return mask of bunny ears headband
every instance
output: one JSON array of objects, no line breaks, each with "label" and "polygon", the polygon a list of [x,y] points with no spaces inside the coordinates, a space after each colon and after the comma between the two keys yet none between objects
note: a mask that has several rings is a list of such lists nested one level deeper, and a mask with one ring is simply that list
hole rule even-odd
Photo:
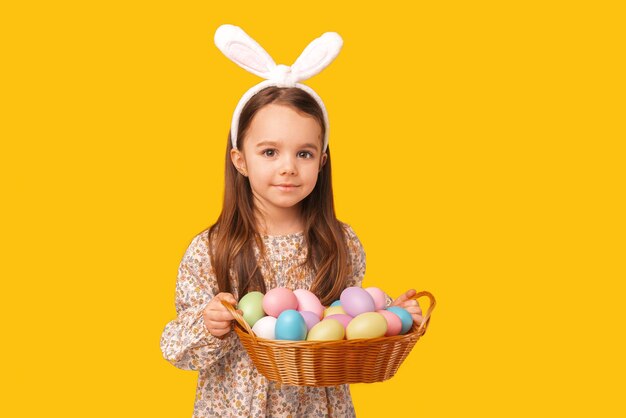
[{"label": "bunny ears headband", "polygon": [[326,128],[322,152],[325,152],[328,144],[329,124],[326,108],[321,99],[311,88],[298,82],[308,79],[322,71],[326,67],[336,58],[343,44],[342,38],[336,32],[326,32],[320,37],[312,41],[303,51],[292,66],[277,65],[269,54],[254,40],[239,27],[228,24],[222,24],[215,32],[214,41],[219,50],[230,59],[246,70],[266,80],[250,88],[240,99],[233,114],[231,125],[231,137],[233,150],[237,148],[237,133],[240,114],[244,106],[252,96],[268,86],[295,87],[302,89],[308,93],[317,101],[323,112]]}]

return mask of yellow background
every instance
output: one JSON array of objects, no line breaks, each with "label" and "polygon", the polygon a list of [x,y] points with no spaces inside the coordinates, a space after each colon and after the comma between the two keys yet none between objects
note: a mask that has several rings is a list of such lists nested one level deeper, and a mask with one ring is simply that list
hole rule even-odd
[{"label": "yellow background", "polygon": [[356,230],[368,254],[365,284],[378,286],[395,296],[411,287],[431,291],[438,299],[430,328],[391,381],[351,386],[358,417],[398,417],[623,416],[624,362],[624,139],[624,11],[617,1],[523,2],[273,2],[143,1],[14,3],[2,6],[1,150],[2,212],[2,416],[125,417],[191,417],[197,373],[176,369],[163,359],[158,344],[164,325],[174,317],[174,291],[178,264],[192,237],[214,222],[221,208],[225,143],[232,111],[243,92],[261,80],[228,60],[213,44],[214,31],[222,22],[241,26],[279,62],[290,66],[308,43],[326,31],[340,32],[345,46],[330,67],[306,82],[320,94],[329,109],[335,197],[338,217]]}]

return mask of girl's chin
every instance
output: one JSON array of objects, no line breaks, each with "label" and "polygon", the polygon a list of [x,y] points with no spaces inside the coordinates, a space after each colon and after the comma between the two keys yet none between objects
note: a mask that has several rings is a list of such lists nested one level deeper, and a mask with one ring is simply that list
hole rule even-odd
[{"label": "girl's chin", "polygon": [[299,204],[302,200],[303,199],[276,199],[278,200],[273,200],[272,203],[275,207],[283,209],[290,209]]},{"label": "girl's chin", "polygon": [[275,203],[275,206],[282,209],[291,209],[298,205],[301,202],[299,201],[295,201],[293,202],[283,202]]}]

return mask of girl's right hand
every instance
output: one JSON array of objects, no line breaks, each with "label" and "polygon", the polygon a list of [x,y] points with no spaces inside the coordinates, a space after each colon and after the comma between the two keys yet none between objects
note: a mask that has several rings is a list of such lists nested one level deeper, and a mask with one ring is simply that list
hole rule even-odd
[{"label": "girl's right hand", "polygon": [[[232,294],[222,292],[213,297],[206,307],[203,313],[204,322],[207,329],[214,337],[222,337],[228,333],[231,329],[231,324],[234,319],[233,315],[223,305],[221,301],[227,301],[235,307],[237,306],[237,302]],[[239,314],[243,314],[242,311],[238,310]]]}]

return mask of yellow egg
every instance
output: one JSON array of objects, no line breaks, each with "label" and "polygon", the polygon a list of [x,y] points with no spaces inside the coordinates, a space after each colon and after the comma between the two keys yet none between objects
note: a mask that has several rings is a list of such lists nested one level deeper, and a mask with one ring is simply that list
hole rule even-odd
[{"label": "yellow egg", "polygon": [[331,315],[338,314],[346,314],[342,307],[340,306],[332,306],[330,307],[325,309],[323,316],[323,318],[324,318]]},{"label": "yellow egg", "polygon": [[318,323],[309,330],[307,337],[307,341],[325,341],[342,340],[345,335],[345,330],[342,324],[338,320],[330,318],[322,321]]},{"label": "yellow egg", "polygon": [[387,322],[384,316],[376,312],[366,312],[355,317],[348,325],[346,332],[347,339],[372,338],[376,338],[384,336],[387,331]]}]

